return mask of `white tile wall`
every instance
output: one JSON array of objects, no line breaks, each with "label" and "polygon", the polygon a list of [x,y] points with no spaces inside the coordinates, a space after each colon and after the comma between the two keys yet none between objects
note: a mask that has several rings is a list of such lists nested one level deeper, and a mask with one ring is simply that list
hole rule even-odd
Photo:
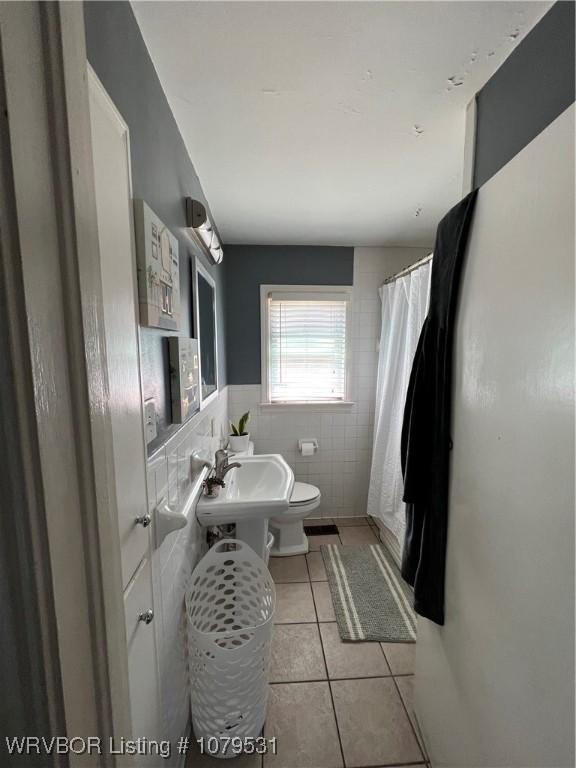
[{"label": "white tile wall", "polygon": [[[355,497],[363,492],[361,479],[366,472],[359,472],[358,457],[363,453],[368,455],[371,437],[368,415],[361,417],[358,406],[331,412],[314,411],[312,405],[297,411],[275,411],[260,407],[261,397],[261,385],[229,386],[229,403],[231,418],[236,419],[247,409],[252,413],[249,428],[257,453],[281,453],[294,470],[296,480],[313,483],[319,487],[322,493],[322,503],[317,516],[348,515],[356,514],[350,510],[357,507],[359,515],[362,503]],[[303,458],[298,451],[298,438],[318,438],[320,449],[314,456]]]},{"label": "white tile wall", "polygon": [[[351,331],[352,335],[352,389],[353,407],[328,413],[316,411],[310,405],[294,411],[261,408],[261,385],[229,385],[229,416],[234,420],[247,410],[252,411],[249,428],[257,453],[281,453],[292,467],[297,480],[318,485],[322,494],[322,503],[316,515],[322,517],[359,516],[365,515],[371,461],[381,308],[378,289],[385,278],[426,255],[430,249],[414,248],[355,248]],[[320,449],[314,456],[304,458],[298,453],[297,444],[298,438],[318,438]]]},{"label": "white tile wall", "polygon": [[[159,548],[153,550],[152,558],[156,635],[161,696],[162,734],[174,744],[181,735],[185,734],[189,726],[189,695],[187,677],[187,665],[184,596],[189,577],[205,548],[205,533],[196,522],[193,504],[188,524],[185,528],[168,535]],[[226,387],[214,402],[194,417],[149,460],[147,472],[150,514],[164,497],[177,507],[182,507],[189,498],[191,489],[186,470],[189,466],[189,457],[192,452],[198,452],[210,458],[221,443],[223,436],[227,434],[228,416],[228,392]],[[174,755],[165,765],[179,765],[178,755]]]}]

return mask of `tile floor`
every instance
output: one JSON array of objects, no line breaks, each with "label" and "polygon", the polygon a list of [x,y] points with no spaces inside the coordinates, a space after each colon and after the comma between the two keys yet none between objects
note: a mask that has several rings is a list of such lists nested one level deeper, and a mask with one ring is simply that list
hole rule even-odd
[{"label": "tile floor", "polygon": [[[311,550],[307,556],[270,559],[270,569],[277,588],[277,611],[273,637],[268,715],[264,735],[277,738],[277,755],[245,756],[232,760],[232,768],[369,768],[426,766],[425,755],[420,745],[412,709],[412,687],[414,666],[414,645],[370,642],[362,643],[342,642],[339,636],[322,559],[317,539],[338,543],[361,543],[378,540],[366,518],[335,519],[340,529],[339,536],[310,537]],[[189,757],[188,768],[209,768],[222,762],[196,754]]]}]

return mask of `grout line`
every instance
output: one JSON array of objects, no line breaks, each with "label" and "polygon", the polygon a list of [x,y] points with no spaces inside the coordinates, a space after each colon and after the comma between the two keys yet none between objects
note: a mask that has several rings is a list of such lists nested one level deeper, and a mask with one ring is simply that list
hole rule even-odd
[{"label": "grout line", "polygon": [[415,723],[414,725],[414,729],[416,732],[418,742],[428,768],[431,768],[431,760],[427,750],[426,745],[419,721],[415,711],[413,711],[414,719]]},{"label": "grout line", "polygon": [[[370,675],[366,676],[360,676],[338,677],[333,678],[329,677],[323,678],[314,678],[302,680],[270,681],[270,685],[287,685],[311,683],[324,682],[338,682],[354,680],[354,681],[359,680],[359,681],[380,679],[387,680],[394,676],[392,675]],[[326,667],[327,669],[327,664],[325,658],[323,645],[322,647],[323,655]],[[320,638],[322,641],[322,637],[320,633]]]},{"label": "grout line", "polygon": [[399,687],[394,676],[392,678],[403,708],[406,714],[411,729],[413,733],[420,752],[422,756],[423,762],[426,762],[426,756],[423,749],[418,735],[414,726],[407,707],[405,703]]},{"label": "grout line", "polygon": [[321,552],[319,550],[313,552],[309,551],[305,556],[306,565],[309,579],[312,589],[312,584],[322,582],[328,582],[327,575],[325,579],[320,579],[312,580],[310,568],[308,560],[308,555],[313,554],[318,554],[324,566],[323,559]]},{"label": "grout line", "polygon": [[384,679],[385,680],[390,679],[393,675],[379,675],[375,676],[371,675],[359,676],[337,677],[316,678],[304,680],[271,681],[269,685],[287,685],[316,682],[333,682],[356,681]]},{"label": "grout line", "polygon": [[[342,765],[345,766],[346,764],[338,721],[334,700],[331,684],[329,679],[328,680],[328,687],[337,734],[342,760]],[[325,651],[319,624],[321,622],[317,622],[318,631],[324,664],[327,677],[328,679],[329,675],[328,666]],[[318,617],[314,592],[312,588],[312,593],[316,614]],[[310,573],[308,566],[308,562],[306,561],[309,577]]]},{"label": "grout line", "polygon": [[[305,558],[306,567],[310,586],[310,591],[312,595],[312,599],[316,618],[316,624],[319,625],[318,611],[316,606],[316,602],[314,592],[310,578],[310,571],[307,559]],[[318,628],[318,633],[320,634],[319,626]],[[327,666],[326,669],[327,672]]]},{"label": "grout line", "polygon": [[315,678],[307,680],[276,681],[268,683],[270,686],[293,685],[305,684],[312,683],[325,683],[329,682],[327,677],[325,678]]},{"label": "grout line", "polygon": [[391,675],[393,676],[392,668],[391,667],[390,663],[382,646],[382,641],[378,641],[378,644],[383,655],[387,666],[390,671]]},{"label": "grout line", "polygon": [[[340,748],[341,752],[343,765],[346,766],[346,759],[345,759],[342,741],[335,704],[334,700],[334,696],[331,683],[329,679],[328,684],[333,710],[337,733]],[[324,652],[323,644],[322,647]],[[321,642],[322,644],[322,637]]]},{"label": "grout line", "polygon": [[311,620],[313,621],[307,620],[297,620],[295,621],[288,621],[274,622],[274,625],[282,625],[282,626],[298,624],[316,624],[320,623],[316,620]]}]

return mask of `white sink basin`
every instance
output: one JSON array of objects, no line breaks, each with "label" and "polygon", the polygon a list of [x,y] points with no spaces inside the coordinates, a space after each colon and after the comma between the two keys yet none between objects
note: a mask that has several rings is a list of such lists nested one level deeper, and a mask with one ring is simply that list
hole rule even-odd
[{"label": "white sink basin", "polygon": [[[200,524],[206,526],[230,523],[240,523],[251,520],[267,520],[288,510],[294,483],[293,471],[280,454],[245,456],[238,459],[241,467],[230,470],[224,478],[225,486],[215,498],[203,496],[199,500],[196,511],[197,518]],[[231,456],[231,462],[236,460]]]}]

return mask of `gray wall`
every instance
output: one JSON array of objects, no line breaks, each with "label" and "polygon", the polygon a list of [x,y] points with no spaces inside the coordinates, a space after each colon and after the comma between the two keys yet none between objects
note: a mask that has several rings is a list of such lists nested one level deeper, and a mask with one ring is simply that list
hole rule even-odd
[{"label": "gray wall", "polygon": [[478,187],[488,180],[568,107],[575,100],[575,64],[574,60],[575,36],[575,6],[573,0],[562,0],[555,4],[519,45],[477,95],[477,119],[474,170],[474,186]]},{"label": "gray wall", "polygon": [[348,247],[295,246],[264,246],[244,245],[225,247],[226,270],[225,275],[225,297],[227,312],[226,337],[226,349],[229,384],[259,384],[261,380],[260,329],[260,284],[353,285],[354,248]]},{"label": "gray wall", "polygon": [[[192,315],[192,256],[195,247],[183,230],[185,223],[184,196],[191,196],[206,202],[199,180],[178,129],[129,3],[125,2],[85,2],[84,9],[88,59],[130,129],[133,193],[135,198],[143,198],[179,240],[182,322],[181,336],[193,336]],[[145,398],[154,397],[159,417],[159,436],[148,448],[153,451],[178,428],[171,424],[167,337],[174,334],[164,330],[141,328],[142,379]],[[216,282],[219,328],[225,327],[224,272],[226,265],[221,266],[207,265]],[[220,381],[223,387],[226,382],[226,360],[223,337],[219,349]]]}]

